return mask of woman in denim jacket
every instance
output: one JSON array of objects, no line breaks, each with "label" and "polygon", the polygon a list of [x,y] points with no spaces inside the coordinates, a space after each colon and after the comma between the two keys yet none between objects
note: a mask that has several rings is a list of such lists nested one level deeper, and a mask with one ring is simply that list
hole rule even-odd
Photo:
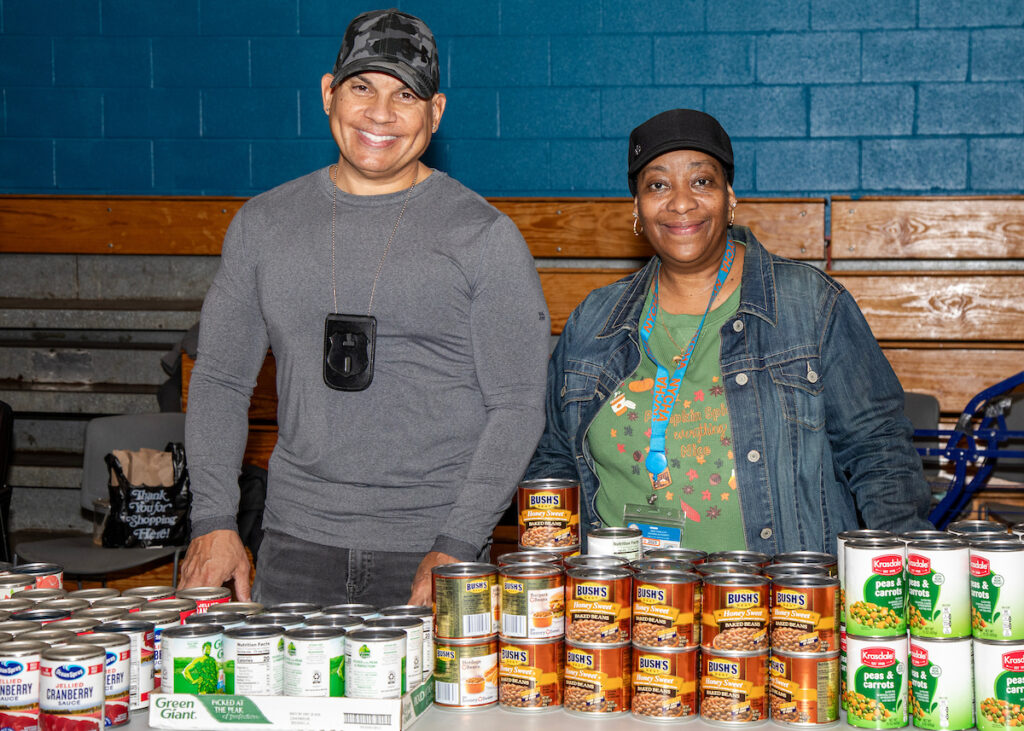
[{"label": "woman in denim jacket", "polygon": [[581,524],[585,529],[624,524],[623,508],[637,504],[660,515],[649,522],[663,527],[683,518],[682,545],[710,550],[744,549],[771,554],[798,550],[835,551],[835,534],[862,526],[900,531],[931,527],[925,517],[930,495],[903,411],[903,391],[850,293],[817,268],[770,254],[746,228],[731,225],[737,200],[732,190],[733,160],[730,138],[713,117],[693,110],[671,110],[646,121],[630,135],[628,178],[634,198],[634,233],[647,237],[656,254],[640,271],[591,293],[570,316],[548,365],[547,426],[526,476],[578,479],[582,487]]}]

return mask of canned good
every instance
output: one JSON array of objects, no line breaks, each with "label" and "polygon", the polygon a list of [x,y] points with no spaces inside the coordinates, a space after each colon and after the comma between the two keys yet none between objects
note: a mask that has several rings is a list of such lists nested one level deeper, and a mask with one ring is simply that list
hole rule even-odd
[{"label": "canned good", "polygon": [[[173,610],[179,613],[180,622],[184,624],[184,620],[196,612],[196,603],[194,600],[178,597],[171,599],[162,599],[154,600],[147,605],[147,608],[155,608]],[[218,607],[223,605],[213,605]]]},{"label": "canned good", "polygon": [[434,638],[457,638],[494,635],[499,631],[498,615],[500,610],[499,586],[497,580],[497,567],[490,564],[476,563],[457,563],[438,566],[432,569],[432,595],[435,617]]},{"label": "canned good", "polygon": [[[575,557],[581,555],[581,545],[577,544],[572,546],[562,547],[547,547],[544,552],[558,555],[562,564],[564,565],[564,561],[569,558]],[[530,547],[519,545],[516,551],[522,553],[530,550]]]},{"label": "canned good", "polygon": [[47,627],[31,630],[18,636],[20,640],[31,641],[39,641],[44,642],[51,646],[65,645],[77,641],[77,634],[71,631],[57,628]]},{"label": "canned good", "polygon": [[0,644],[11,641],[16,637],[11,633],[0,631]]},{"label": "canned good", "polygon": [[772,581],[771,590],[772,605],[770,614],[771,646],[773,650],[795,653],[828,653],[838,650],[838,623],[839,579],[827,576],[782,576]]},{"label": "canned good", "polygon": [[755,564],[749,563],[742,563],[734,561],[723,561],[705,562],[694,566],[694,572],[703,577],[721,574],[743,574],[751,576],[758,576],[762,575],[762,569]]},{"label": "canned good", "polygon": [[711,553],[706,560],[711,563],[723,561],[730,561],[747,564],[752,564],[760,568],[767,566],[772,562],[772,558],[765,553],[745,550],[725,550]]},{"label": "canned good", "polygon": [[17,638],[26,632],[41,628],[41,624],[37,622],[24,620],[8,620],[0,623],[0,631],[10,634]]},{"label": "canned good", "polygon": [[699,704],[701,718],[710,722],[731,725],[746,725],[760,722],[768,718],[768,708],[766,700],[768,681],[768,649],[750,652],[734,652],[702,647]]},{"label": "canned good", "polygon": [[52,647],[42,652],[40,666],[39,726],[42,730],[70,728],[100,728],[104,724],[105,670],[105,651],[101,648],[85,644],[71,644],[58,647]]},{"label": "canned good", "polygon": [[839,720],[839,650],[808,655],[778,651],[772,648],[769,662],[769,694],[771,717],[775,722],[796,725],[810,725],[829,724]]},{"label": "canned good", "polygon": [[1007,534],[1008,530],[1006,525],[998,522],[986,520],[962,520],[950,523],[947,527],[948,532],[961,536],[972,537],[978,534],[990,533],[1001,534]]},{"label": "canned good", "polygon": [[81,636],[92,633],[95,627],[102,623],[101,620],[94,618],[73,616],[70,618],[50,623],[49,628],[66,630],[72,632],[78,636]]},{"label": "canned good", "polygon": [[624,558],[618,556],[602,555],[578,555],[566,558],[563,563],[566,570],[573,568],[597,568],[604,569],[629,568],[629,561]]},{"label": "canned good", "polygon": [[848,540],[854,540],[860,538],[885,538],[894,537],[893,532],[875,529],[859,529],[841,532],[837,536],[837,572],[841,583],[840,592],[840,621],[845,623],[845,594],[847,587],[845,569],[845,545]]},{"label": "canned good", "polygon": [[1014,538],[1002,540],[984,541],[970,540],[970,574],[969,579],[971,600],[972,634],[977,639],[1015,642],[1024,640],[1024,543]]},{"label": "canned good", "polygon": [[945,531],[935,530],[916,530],[903,533],[898,536],[901,540],[908,544],[913,541],[948,540],[956,536]]},{"label": "canned good", "polygon": [[421,618],[411,617],[379,617],[367,620],[364,627],[376,629],[399,629],[405,632],[407,636],[406,649],[406,657],[404,665],[405,680],[403,693],[418,687],[422,683],[423,675],[423,661],[422,657],[423,641],[423,624]]},{"label": "canned good", "polygon": [[[345,696],[356,698],[397,698],[404,694],[406,644],[408,635],[401,629],[378,629],[364,628],[349,633],[345,640]],[[435,703],[438,696],[435,684]]]},{"label": "canned good", "polygon": [[629,641],[631,636],[632,610],[632,572],[627,568],[607,569],[573,568],[567,571],[566,596],[567,615],[566,638],[577,643],[601,643],[616,644]]},{"label": "canned good", "polygon": [[971,635],[970,590],[969,582],[970,570],[969,548],[960,540],[948,538],[944,540],[911,541],[907,545],[907,624],[911,635],[917,637],[962,637]]},{"label": "canned good", "polygon": [[35,579],[34,589],[48,589],[63,590],[63,567],[57,564],[51,563],[28,563],[26,564],[19,564],[16,568],[18,574],[33,576]]},{"label": "canned good", "polygon": [[347,631],[362,628],[364,620],[360,617],[355,615],[320,615],[309,619],[306,623],[305,627],[331,627],[344,629]]},{"label": "canned good", "polygon": [[908,725],[908,675],[907,670],[908,642],[906,634],[898,637],[864,637],[847,634],[847,684],[845,694],[848,724],[860,728],[898,728]]},{"label": "canned good", "polygon": [[708,556],[707,552],[698,549],[688,548],[675,547],[669,548],[654,549],[645,553],[645,558],[660,558],[687,561],[695,565],[705,562]]},{"label": "canned good", "polygon": [[39,675],[39,667],[42,653],[49,646],[42,642],[17,640],[0,644],[0,714],[5,728],[18,729],[28,729],[36,727],[38,721],[40,680]]},{"label": "canned good", "polygon": [[128,613],[125,609],[114,607],[100,607],[93,606],[76,612],[74,616],[77,618],[84,618],[97,619],[102,622],[115,621],[127,617]]},{"label": "canned good", "polygon": [[200,625],[182,625],[165,630],[162,637],[161,660],[162,692],[201,694],[215,694],[224,690],[223,650],[223,630],[220,626]]},{"label": "canned good", "polygon": [[628,643],[607,644],[581,643],[566,640],[566,653],[564,689],[564,708],[568,713],[587,717],[622,714],[630,710],[632,683],[632,646]]},{"label": "canned good", "polygon": [[515,564],[548,564],[561,566],[563,557],[559,554],[548,551],[532,550],[525,550],[505,553],[498,556],[496,561],[499,569],[505,566]]},{"label": "canned good", "polygon": [[9,620],[10,615],[16,612],[31,608],[36,604],[35,602],[18,598],[12,598],[4,600],[0,600],[0,610],[6,614]]},{"label": "canned good", "polygon": [[447,639],[435,638],[434,677],[434,704],[444,708],[470,710],[491,706],[497,702],[498,658],[498,639],[496,635],[486,638]]},{"label": "canned good", "polygon": [[131,615],[131,620],[149,622],[154,625],[154,658],[153,662],[154,674],[154,689],[161,689],[162,669],[162,635],[165,630],[175,627],[180,626],[180,616],[177,611],[157,608],[151,610],[148,606]]},{"label": "canned good", "polygon": [[769,580],[765,577],[740,574],[713,574],[704,578],[702,593],[701,628],[701,642],[703,647],[731,651],[759,651],[768,647],[767,631],[769,626],[768,591]]},{"label": "canned good", "polygon": [[291,696],[340,697],[345,695],[345,630],[338,628],[306,628],[287,630],[284,635],[285,643],[283,685],[284,695]]},{"label": "canned good", "polygon": [[777,554],[772,559],[771,564],[804,564],[810,566],[818,566],[826,568],[830,575],[836,576],[838,572],[838,561],[836,556],[830,553],[811,551],[797,551]]},{"label": "canned good", "polygon": [[549,639],[522,639],[500,638],[499,643],[498,676],[498,702],[504,708],[511,711],[537,712],[557,709],[562,706],[562,686],[564,678],[564,643],[561,638]]},{"label": "canned good", "polygon": [[227,630],[223,634],[224,684],[225,693],[244,695],[281,695],[283,687],[284,647],[284,630],[279,626],[256,626],[248,625]]},{"label": "canned good", "polygon": [[653,721],[672,721],[696,716],[698,710],[697,699],[698,651],[696,646],[678,647],[643,648],[634,644],[632,655],[632,692],[631,709],[634,716]]},{"label": "canned good", "polygon": [[230,629],[236,627],[245,625],[247,617],[239,613],[219,612],[208,612],[201,614],[192,614],[184,622],[185,626],[198,625],[218,625],[226,629]]},{"label": "canned good", "polygon": [[377,608],[371,605],[359,603],[347,603],[327,606],[322,611],[324,615],[336,614],[339,615],[355,615],[360,617],[364,620],[373,618],[380,615]]},{"label": "canned good", "polygon": [[8,599],[20,592],[35,586],[35,577],[24,574],[6,574],[0,576],[0,599]]},{"label": "canned good", "polygon": [[848,634],[861,636],[897,636],[906,634],[905,587],[904,563],[905,545],[898,538],[859,539],[848,541],[845,547],[845,602],[844,613]]},{"label": "canned good", "polygon": [[641,544],[642,533],[639,528],[631,527],[604,527],[587,532],[587,552],[591,555],[611,555],[623,558],[627,561],[637,560],[642,557]]},{"label": "canned good", "polygon": [[69,618],[72,613],[68,610],[39,608],[38,606],[11,614],[11,618],[20,621],[31,621],[38,622],[43,626],[56,621]]},{"label": "canned good", "polygon": [[200,613],[208,611],[211,605],[228,602],[231,596],[230,590],[224,587],[195,587],[176,591],[176,598],[181,599],[192,599],[196,604],[195,612]]},{"label": "canned good", "polygon": [[1019,538],[1024,538],[1024,522],[1012,525],[1010,530],[1011,534],[1016,536]]},{"label": "canned good", "polygon": [[970,637],[961,639],[943,640],[912,637],[909,644],[910,702],[911,719],[915,728],[958,731],[972,728],[974,724],[974,713],[973,684],[970,680],[970,670],[973,662],[972,641]]},{"label": "canned good", "polygon": [[154,688],[154,628],[153,623],[124,619],[102,623],[96,627],[96,632],[110,632],[126,634],[130,641],[130,677],[131,681],[130,696],[130,711],[149,707],[149,697]]},{"label": "canned good", "polygon": [[296,629],[305,625],[306,619],[302,614],[280,613],[263,613],[245,618],[245,624],[252,626],[278,626],[285,630],[290,629]]},{"label": "canned good", "polygon": [[842,710],[847,710],[847,636],[845,631],[845,627],[841,625],[840,628],[840,705]]},{"label": "canned good", "polygon": [[580,541],[579,514],[579,483],[573,480],[544,478],[525,481],[519,484],[517,494],[519,545],[529,548],[564,547],[578,545]]},{"label": "canned good", "polygon": [[322,606],[314,603],[294,601],[296,602],[283,602],[268,606],[264,608],[265,613],[278,614],[291,614],[300,615],[306,618],[318,615],[322,613]]},{"label": "canned good", "polygon": [[130,719],[129,709],[130,695],[130,639],[123,634],[107,633],[92,633],[79,638],[79,642],[104,648],[105,658],[104,726],[111,727],[126,725]]},{"label": "canned good", "polygon": [[64,597],[66,598],[48,600],[37,604],[36,607],[40,609],[54,609],[65,610],[73,613],[89,607],[91,605],[86,600]]},{"label": "canned good", "polygon": [[81,599],[87,601],[90,606],[101,599],[112,598],[120,595],[119,590],[109,587],[102,587],[100,588],[82,589],[71,592],[67,594],[67,598]]},{"label": "canned good", "polygon": [[42,588],[36,588],[28,589],[18,592],[17,598],[30,601],[37,605],[43,602],[49,601],[57,599],[62,599],[66,597],[66,593],[63,589],[44,587]]},{"label": "canned good", "polygon": [[169,586],[146,586],[130,588],[122,592],[122,596],[132,596],[142,598],[149,602],[161,599],[171,599],[176,598],[176,588]]},{"label": "canned good", "polygon": [[112,608],[121,609],[128,613],[133,613],[138,611],[148,604],[147,600],[143,597],[122,595],[122,596],[108,598],[98,600],[92,604],[92,608]]},{"label": "canned good", "polygon": [[234,613],[241,614],[246,617],[256,615],[264,612],[264,607],[261,603],[255,602],[228,601],[222,603],[214,604],[208,607],[207,613]]},{"label": "canned good", "polygon": [[433,613],[431,607],[416,605],[398,605],[380,609],[380,617],[414,617],[419,619],[423,625],[422,668],[422,680],[426,681],[433,671],[434,646],[433,635]]},{"label": "canned good", "polygon": [[561,637],[565,630],[565,577],[560,567],[546,565],[512,565],[501,568],[499,575],[501,620],[500,631],[503,637],[537,639]]},{"label": "canned good", "polygon": [[641,571],[633,578],[632,631],[632,640],[635,645],[647,647],[681,647],[694,646],[699,643],[699,635],[695,625],[699,622],[695,614],[695,596],[701,580],[695,573],[674,571]]},{"label": "canned good", "polygon": [[762,573],[770,579],[787,576],[807,576],[811,575],[824,576],[828,576],[832,575],[826,567],[810,564],[788,563],[782,563],[778,564],[773,564],[762,569]]},{"label": "canned good", "polygon": [[977,731],[1009,731],[1024,724],[1024,643],[1003,643],[975,638],[973,642],[974,658],[974,690]]},{"label": "canned good", "polygon": [[692,572],[694,567],[694,563],[687,561],[681,561],[676,559],[650,558],[645,557],[634,561],[628,564],[629,568],[636,573],[647,571],[661,571]]}]

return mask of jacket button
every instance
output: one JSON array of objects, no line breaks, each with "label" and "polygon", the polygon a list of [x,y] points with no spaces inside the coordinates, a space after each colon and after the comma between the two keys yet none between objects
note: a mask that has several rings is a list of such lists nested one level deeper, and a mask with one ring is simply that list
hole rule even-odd
[{"label": "jacket button", "polygon": [[565,397],[567,391],[565,386],[563,386],[560,393],[561,397]]},{"label": "jacket button", "polygon": [[748,380],[748,376],[744,373],[740,373],[735,377],[735,381],[738,385],[742,386],[747,384]]},{"label": "jacket button", "polygon": [[749,462],[754,463],[759,461],[761,457],[759,451],[755,450],[750,450],[747,454],[747,458]]},{"label": "jacket button", "polygon": [[771,528],[766,527],[761,530],[760,535],[761,539],[767,540],[771,538],[773,534],[773,532]]},{"label": "jacket button", "polygon": [[738,333],[743,331],[744,325],[741,320],[737,320],[733,322],[733,330]]},{"label": "jacket button", "polygon": [[807,374],[807,378],[808,382],[812,383],[816,383],[818,379],[818,374],[812,370],[808,370]]}]

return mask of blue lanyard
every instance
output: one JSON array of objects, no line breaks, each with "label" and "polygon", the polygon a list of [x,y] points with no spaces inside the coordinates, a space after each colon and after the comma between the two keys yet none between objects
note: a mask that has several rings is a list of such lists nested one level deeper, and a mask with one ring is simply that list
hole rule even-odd
[{"label": "blue lanyard", "polygon": [[660,262],[654,274],[652,302],[640,325],[640,337],[647,356],[657,367],[653,396],[650,444],[649,451],[645,461],[645,468],[655,477],[667,470],[668,464],[666,453],[666,434],[671,414],[688,366],[689,360],[694,350],[710,309],[725,283],[734,261],[736,244],[733,240],[727,240],[727,244],[705,312],[678,365],[670,377],[667,369],[656,360],[649,346],[649,339],[655,324],[658,307],[658,278],[660,270]]}]

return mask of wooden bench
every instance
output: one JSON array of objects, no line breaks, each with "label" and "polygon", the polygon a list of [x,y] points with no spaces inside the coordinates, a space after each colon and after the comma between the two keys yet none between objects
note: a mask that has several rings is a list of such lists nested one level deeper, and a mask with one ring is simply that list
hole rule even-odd
[{"label": "wooden bench", "polygon": [[[79,417],[143,408],[144,399],[152,400],[155,383],[133,381],[135,368],[122,378],[105,379],[100,365],[120,357],[118,338],[132,342],[134,358],[152,358],[197,318],[202,296],[215,270],[222,237],[242,198],[0,196],[0,292],[13,295],[0,298],[0,353],[33,344],[91,353],[97,369],[77,380],[67,374],[0,372],[0,399],[20,401],[14,405],[21,421],[41,420],[38,434]],[[1024,198],[743,199],[737,210],[737,223],[750,226],[771,251],[821,266],[852,291],[906,389],[936,395],[946,420],[953,419],[973,393],[1024,368],[1024,222]],[[631,233],[631,200],[611,198],[500,198],[490,201],[516,222],[534,254],[552,317],[552,333],[558,335],[572,309],[589,291],[623,276],[651,254],[646,242]],[[269,356],[253,396],[248,459],[264,466],[276,439],[273,359]],[[24,470],[37,452],[20,443],[16,456]],[[12,261],[18,278],[5,279],[4,265]],[[71,348],[69,332],[80,332],[80,348]],[[108,271],[110,283],[96,283],[96,271]],[[74,464],[74,447],[64,450],[64,462]],[[105,397],[102,403],[89,402],[83,394]],[[33,288],[22,284],[33,279],[44,282]],[[61,338],[47,340],[57,330]]]}]

